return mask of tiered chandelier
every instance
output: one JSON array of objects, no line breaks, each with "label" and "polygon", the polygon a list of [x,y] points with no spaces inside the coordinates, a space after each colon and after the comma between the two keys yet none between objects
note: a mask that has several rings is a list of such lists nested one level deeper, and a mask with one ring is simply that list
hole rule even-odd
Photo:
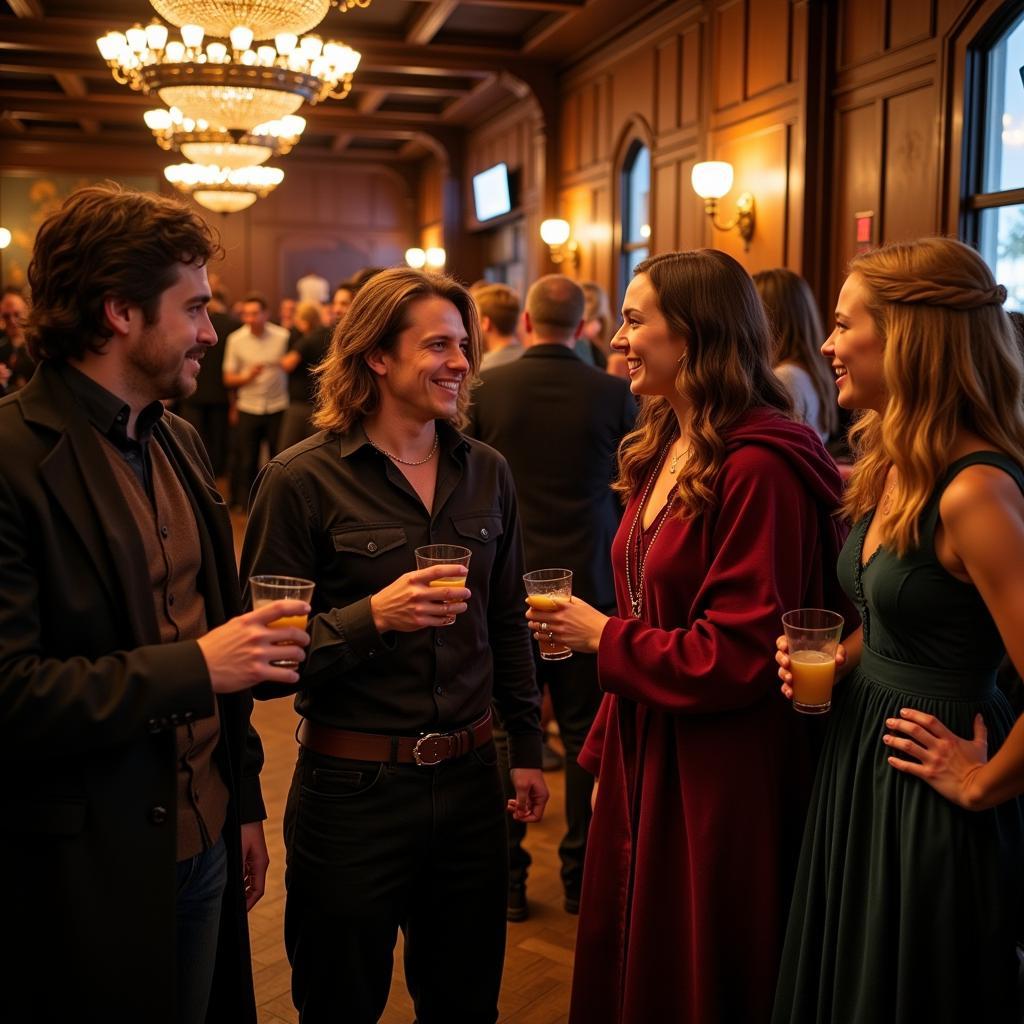
[{"label": "tiered chandelier", "polygon": [[[369,6],[370,0],[150,0],[157,13],[179,27],[181,39],[170,39],[168,27],[155,19],[145,27],[137,24],[123,33],[112,30],[96,42],[116,81],[138,91],[159,96],[169,109],[147,111],[146,122],[163,148],[178,150],[204,173],[182,170],[194,165],[179,165],[164,172],[176,187],[191,192],[198,202],[221,211],[242,209],[272,190],[284,177],[279,169],[260,167],[256,176],[231,173],[261,164],[272,155],[284,155],[297,143],[306,122],[295,114],[302,104],[346,97],[361,55],[346,44],[303,33],[317,25],[333,4],[343,10]],[[273,38],[273,43],[254,45],[254,41]]]}]

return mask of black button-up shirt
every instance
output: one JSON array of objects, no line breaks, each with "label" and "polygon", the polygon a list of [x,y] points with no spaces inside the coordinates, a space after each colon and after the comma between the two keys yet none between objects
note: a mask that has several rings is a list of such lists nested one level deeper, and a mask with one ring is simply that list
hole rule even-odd
[{"label": "black button-up shirt", "polygon": [[129,437],[127,431],[130,409],[129,405],[68,363],[64,360],[58,364],[62,378],[80,403],[93,426],[113,444],[133,471],[152,501],[152,493],[148,447],[153,428],[163,415],[164,407],[159,401],[154,401],[140,411],[136,424],[137,440]]},{"label": "black button-up shirt", "polygon": [[[262,472],[242,551],[242,580],[253,574],[284,574],[315,580],[309,645],[295,708],[306,718],[333,727],[393,735],[416,735],[425,731],[445,731],[469,724],[486,713],[494,697],[510,737],[512,767],[540,767],[539,702],[525,613],[520,528],[513,482],[505,460],[493,450],[438,421],[440,437],[438,473],[433,511],[429,513],[396,465],[369,444],[360,426],[345,436],[322,432],[272,460]],[[453,626],[379,635],[370,612],[370,596],[415,567],[414,548],[433,543],[456,543],[472,550],[467,585],[473,595]]]}]

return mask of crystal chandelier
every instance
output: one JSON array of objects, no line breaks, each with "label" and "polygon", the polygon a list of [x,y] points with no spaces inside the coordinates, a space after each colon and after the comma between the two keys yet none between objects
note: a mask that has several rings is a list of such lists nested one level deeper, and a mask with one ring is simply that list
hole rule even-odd
[{"label": "crystal chandelier", "polygon": [[185,118],[177,108],[149,110],[145,113],[144,119],[162,149],[177,151],[193,163],[234,169],[262,164],[272,156],[285,156],[299,140],[305,127],[305,119],[294,115],[256,126],[251,132],[231,132],[208,124],[205,120],[195,121]]},{"label": "crystal chandelier", "polygon": [[238,212],[249,207],[259,198],[263,198],[276,188],[284,178],[284,172],[278,168],[261,166],[230,168],[189,163],[169,166],[165,168],[164,174],[168,181],[182,192],[189,194],[200,204],[210,210],[223,213]]},{"label": "crystal chandelier", "polygon": [[227,37],[234,26],[246,25],[253,29],[255,39],[268,39],[283,33],[303,34],[321,22],[332,5],[344,12],[356,7],[363,9],[370,7],[371,0],[151,0],[152,5],[159,15],[174,25],[202,24],[209,35]]},{"label": "crystal chandelier", "polygon": [[[181,39],[168,40],[168,27],[155,20],[144,28],[137,24],[125,33],[112,31],[96,42],[116,81],[138,91],[157,94],[166,105],[181,110],[182,116],[195,122],[203,121],[228,131],[252,132],[257,126],[293,115],[305,100],[312,104],[328,98],[344,98],[349,92],[361,54],[346,45],[311,35],[300,37],[294,32],[277,33],[273,45],[263,44],[252,50],[254,30],[238,23],[228,31],[229,44],[215,38],[203,45],[207,30],[197,24],[181,25]],[[288,10],[304,5],[290,0],[282,5]],[[257,4],[227,4],[233,8],[261,6]]]}]

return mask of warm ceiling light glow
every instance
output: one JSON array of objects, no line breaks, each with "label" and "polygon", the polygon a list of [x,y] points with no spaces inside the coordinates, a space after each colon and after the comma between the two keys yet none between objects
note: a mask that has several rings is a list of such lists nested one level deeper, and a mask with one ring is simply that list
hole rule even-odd
[{"label": "warm ceiling light glow", "polygon": [[695,164],[692,170],[691,177],[692,186],[697,195],[704,199],[720,199],[731,190],[733,182],[733,169],[730,163],[722,161],[708,161]]},{"label": "warm ceiling light glow", "polygon": [[[250,131],[258,124],[295,115],[304,101],[314,104],[329,98],[342,99],[349,93],[361,55],[347,45],[312,35],[299,39],[294,32],[277,33],[276,47],[268,44],[252,49],[254,34],[250,23],[237,20],[250,4],[237,0],[233,7],[236,19],[228,29],[231,49],[219,38],[210,39],[204,53],[202,46],[208,35],[218,35],[208,24],[182,23],[180,39],[167,40],[167,27],[155,22],[146,28],[136,25],[126,33],[110,32],[96,42],[116,81],[138,91],[157,94],[166,105],[179,108],[187,119],[204,120],[218,130]],[[205,0],[194,0],[194,16],[203,16]],[[297,6],[290,0],[281,0],[282,7]]]}]

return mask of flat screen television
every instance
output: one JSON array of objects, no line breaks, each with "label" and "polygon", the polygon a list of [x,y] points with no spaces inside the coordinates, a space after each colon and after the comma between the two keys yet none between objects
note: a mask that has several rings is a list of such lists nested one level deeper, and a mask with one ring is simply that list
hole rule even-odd
[{"label": "flat screen television", "polygon": [[473,176],[473,188],[476,219],[481,222],[512,212],[512,206],[508,166],[504,163],[500,163]]}]

